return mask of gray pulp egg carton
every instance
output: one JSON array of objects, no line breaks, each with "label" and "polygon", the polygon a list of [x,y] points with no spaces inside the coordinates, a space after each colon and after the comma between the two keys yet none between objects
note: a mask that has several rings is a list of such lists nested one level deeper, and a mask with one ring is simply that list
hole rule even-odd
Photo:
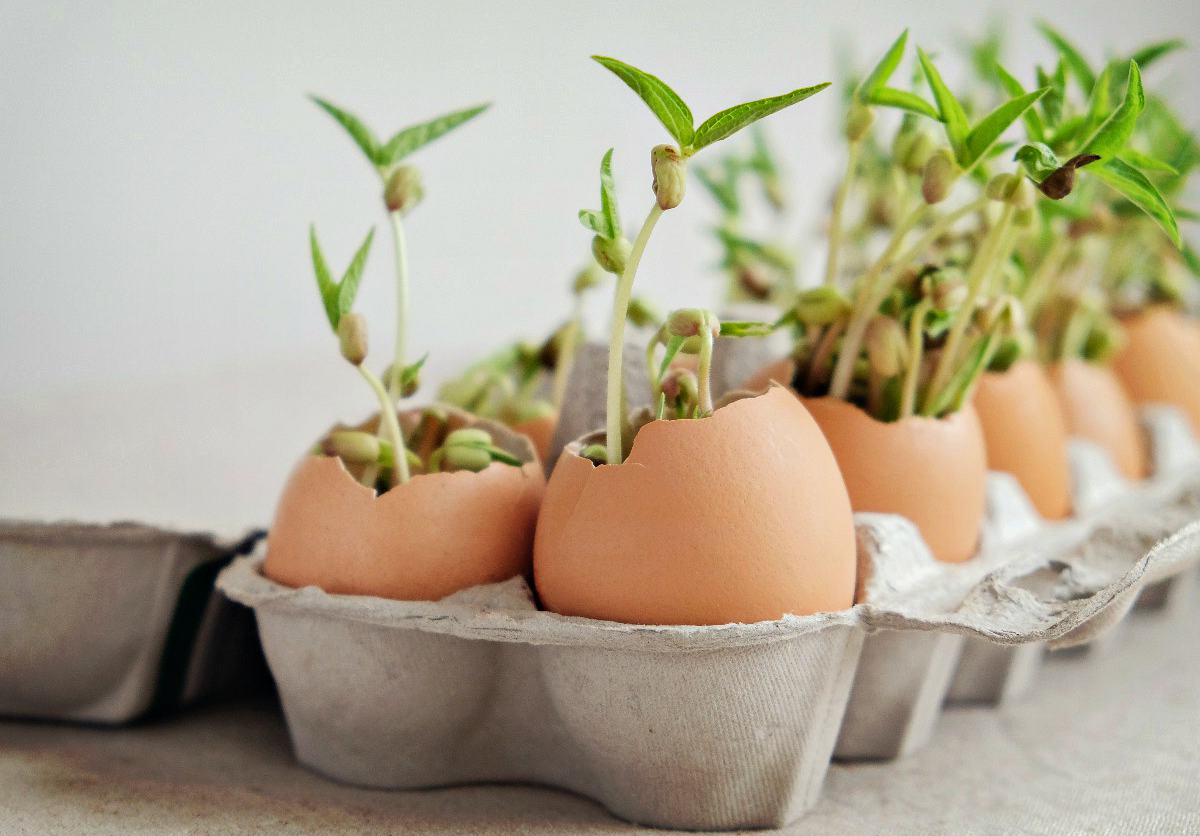
[{"label": "gray pulp egg carton", "polygon": [[[439,602],[408,602],[284,587],[260,574],[266,547],[223,570],[217,585],[231,598],[254,609],[269,664],[279,690],[296,756],[305,765],[335,780],[379,788],[419,788],[483,782],[522,782],[556,786],[592,797],[623,819],[656,826],[695,829],[774,827],[793,822],[816,802],[833,750],[886,745],[923,735],[938,713],[930,678],[948,679],[956,637],[970,636],[1004,645],[1063,640],[1101,619],[1159,563],[1179,556],[1152,549],[1126,571],[1089,595],[1062,595],[1055,584],[1028,584],[1028,577],[1053,568],[1036,552],[1002,563],[950,567],[933,560],[913,524],[896,516],[859,514],[855,520],[868,601],[844,611],[755,623],[712,626],[642,626],[562,616],[538,610],[523,578],[462,591]],[[902,654],[926,656],[915,679],[888,653],[883,631],[923,640],[902,646]],[[860,658],[864,639],[882,641],[874,687],[863,677],[869,657]],[[1184,550],[1200,551],[1199,529],[1182,535]]]},{"label": "gray pulp egg carton", "polygon": [[214,591],[215,576],[239,550],[248,551],[254,538],[226,544],[208,535],[182,533],[131,523],[104,525],[0,521],[0,716],[117,724],[198,700],[231,685],[261,666],[252,620]]}]

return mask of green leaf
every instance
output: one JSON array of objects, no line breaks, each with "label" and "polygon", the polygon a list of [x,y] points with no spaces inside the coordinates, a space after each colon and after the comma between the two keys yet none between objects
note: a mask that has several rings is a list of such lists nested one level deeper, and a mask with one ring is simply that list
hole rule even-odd
[{"label": "green leaf", "polygon": [[1063,149],[1070,147],[1081,133],[1086,119],[1082,116],[1074,116],[1059,123],[1051,136],[1047,139],[1047,143],[1056,148]]},{"label": "green leaf", "polygon": [[1012,99],[999,106],[984,118],[971,130],[966,139],[966,158],[964,165],[969,167],[983,157],[991,146],[995,143],[1004,132],[1050,90],[1046,87]]},{"label": "green leaf", "polygon": [[400,377],[400,388],[402,389],[415,383],[422,368],[430,355],[427,351],[420,359],[413,363],[406,366],[401,370]]},{"label": "green leaf", "polygon": [[937,69],[924,51],[918,47],[918,54],[921,66],[938,107],[939,117],[944,124],[947,135],[956,157],[961,164],[966,154],[966,140],[970,129],[964,109],[946,85]]},{"label": "green leaf", "polygon": [[472,107],[445,114],[423,123],[408,127],[396,133],[380,150],[376,159],[377,165],[384,166],[393,165],[425,145],[437,139],[483,112],[490,107],[490,102]]},{"label": "green leaf", "polygon": [[314,225],[310,225],[310,244],[311,256],[319,293],[326,314],[332,328],[336,331],[340,318],[338,307],[338,288],[331,275],[326,261],[321,250]]},{"label": "green leaf", "polygon": [[774,329],[771,323],[751,321],[727,321],[720,324],[720,336],[736,338],[769,336]]},{"label": "green leaf", "polygon": [[1183,249],[1183,260],[1188,269],[1194,277],[1200,277],[1200,256],[1190,244],[1185,243]]},{"label": "green leaf", "polygon": [[1091,173],[1113,188],[1157,222],[1178,249],[1182,244],[1175,216],[1166,200],[1154,185],[1139,171],[1119,158],[1111,158],[1089,168]]},{"label": "green leaf", "polygon": [[1189,208],[1177,206],[1173,209],[1177,219],[1180,219],[1190,221],[1196,221],[1200,220],[1200,211]]},{"label": "green leaf", "polygon": [[1129,67],[1129,75],[1125,95],[1121,103],[1116,109],[1095,131],[1084,145],[1083,152],[1096,154],[1104,158],[1114,157],[1123,150],[1133,132],[1137,120],[1145,105],[1145,97],[1140,74],[1137,64],[1131,61]]},{"label": "green leaf", "polygon": [[926,116],[940,121],[940,116],[936,108],[917,94],[890,87],[884,87],[872,92],[866,101],[871,104],[895,108]]},{"label": "green leaf", "polygon": [[1135,167],[1143,171],[1151,171],[1163,173],[1175,176],[1179,174],[1178,170],[1168,163],[1164,161],[1143,153],[1132,148],[1126,148],[1121,151],[1121,157]]},{"label": "green leaf", "polygon": [[[1002,87],[1010,98],[1016,98],[1026,95],[1026,91],[1021,83],[998,62],[995,66],[995,73]],[[1022,115],[1029,138],[1037,143],[1045,140],[1045,126],[1036,108],[1029,108]]]},{"label": "green leaf", "polygon": [[338,320],[352,309],[373,239],[374,229],[372,228],[355,254],[350,264],[340,280],[337,300]]},{"label": "green leaf", "polygon": [[1105,67],[1093,88],[1089,97],[1088,110],[1080,130],[1086,136],[1091,136],[1095,131],[1111,113],[1111,81],[1114,70],[1114,65],[1111,61]]},{"label": "green leaf", "polygon": [[797,89],[785,94],[740,104],[719,112],[708,119],[697,128],[693,139],[690,144],[693,152],[730,136],[739,130],[763,118],[810,97],[830,86],[829,82],[816,85]]},{"label": "green leaf", "polygon": [[621,228],[616,199],[614,182],[611,169],[613,149],[609,148],[603,156],[600,168],[601,196],[601,207],[600,211],[588,210],[579,210],[578,217],[583,225],[606,240],[613,240],[621,234]]},{"label": "green leaf", "polygon": [[1096,81],[1096,77],[1088,62],[1083,56],[1081,52],[1060,33],[1045,22],[1037,22],[1037,27],[1042,34],[1056,49],[1085,94],[1091,91]]},{"label": "green leaf", "polygon": [[1036,75],[1039,87],[1046,86],[1051,87],[1051,92],[1044,97],[1040,104],[1047,126],[1056,126],[1063,116],[1063,106],[1065,98],[1065,64],[1060,60],[1053,75],[1047,74],[1039,65],[1036,69]]},{"label": "green leaf", "polygon": [[660,364],[658,375],[660,379],[665,375],[671,363],[683,346],[686,338],[672,334],[666,345],[664,356]]},{"label": "green leaf", "polygon": [[726,214],[737,215],[740,211],[740,202],[735,183],[728,180],[720,179],[706,168],[698,166],[693,169],[697,178]]},{"label": "green leaf", "polygon": [[380,149],[379,142],[371,131],[357,116],[334,105],[328,101],[315,96],[310,96],[311,100],[333,117],[347,132],[373,165],[378,165],[378,160]]},{"label": "green leaf", "polygon": [[1039,182],[1060,168],[1062,164],[1052,149],[1043,143],[1030,143],[1020,147],[1014,156],[1014,160],[1022,164],[1030,176]]},{"label": "green leaf", "polygon": [[905,51],[908,33],[906,28],[893,43],[880,61],[868,75],[857,87],[856,94],[863,103],[872,103],[870,95],[884,88],[891,77],[897,69]]},{"label": "green leaf", "polygon": [[1158,59],[1174,51],[1184,48],[1186,44],[1184,40],[1176,38],[1151,44],[1136,51],[1130,58],[1143,69]]},{"label": "green leaf", "polygon": [[689,108],[671,88],[657,77],[618,60],[602,56],[591,56],[594,60],[612,72],[632,89],[647,105],[681,147],[691,144],[694,136],[694,118]]}]

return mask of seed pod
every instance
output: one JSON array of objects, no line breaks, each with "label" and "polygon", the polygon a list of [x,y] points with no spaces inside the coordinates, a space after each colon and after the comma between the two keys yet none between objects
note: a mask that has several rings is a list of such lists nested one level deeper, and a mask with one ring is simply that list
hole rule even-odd
[{"label": "seed pod", "polygon": [[358,366],[364,361],[368,350],[367,329],[366,320],[362,315],[355,313],[347,313],[341,317],[338,326],[339,347],[343,357],[353,365]]},{"label": "seed pod", "polygon": [[492,444],[492,438],[487,431],[477,428],[462,428],[449,433],[444,442],[445,447],[454,446],[488,445]]},{"label": "seed pod", "polygon": [[663,144],[653,147],[651,154],[653,181],[653,190],[660,209],[667,210],[674,208],[682,201],[686,188],[686,163],[675,147]]},{"label": "seed pod", "polygon": [[1007,371],[1013,365],[1024,356],[1025,341],[1015,336],[1008,336],[1002,340],[989,365],[989,370],[997,372]]},{"label": "seed pod", "polygon": [[955,310],[962,306],[966,301],[969,292],[965,281],[954,277],[944,277],[937,281],[928,282],[929,291],[926,295],[930,297],[933,305],[937,310],[945,312]]},{"label": "seed pod", "polygon": [[851,309],[850,303],[836,287],[822,286],[801,292],[794,305],[794,313],[797,320],[808,326],[822,326],[830,324],[844,317]]},{"label": "seed pod", "polygon": [[636,327],[657,327],[662,321],[661,313],[641,297],[633,297],[630,301],[627,312],[627,320]]},{"label": "seed pod", "polygon": [[607,239],[597,235],[592,239],[592,252],[598,264],[605,270],[616,275],[621,275],[624,271],[632,248],[630,242],[623,235],[613,239]]},{"label": "seed pod", "polygon": [[1016,188],[1016,182],[1020,175],[1001,173],[991,178],[986,186],[985,193],[989,199],[998,202],[1006,202]]},{"label": "seed pod", "polygon": [[483,471],[492,461],[491,455],[487,450],[473,446],[454,446],[448,445],[443,448],[445,452],[442,459],[445,466],[452,470],[465,470],[475,472]]},{"label": "seed pod", "polygon": [[735,276],[739,287],[752,298],[760,301],[769,299],[772,291],[773,285],[767,273],[760,265],[747,263],[738,266]]},{"label": "seed pod", "polygon": [[691,337],[700,335],[707,325],[714,337],[719,336],[720,330],[719,320],[712,313],[702,309],[690,308],[675,310],[667,317],[666,328],[669,334],[680,337]]},{"label": "seed pod", "polygon": [[856,142],[860,140],[866,135],[873,123],[875,118],[873,110],[859,101],[855,98],[847,113],[844,125],[844,137],[851,142]]},{"label": "seed pod", "polygon": [[607,450],[605,446],[600,444],[590,444],[581,449],[579,455],[583,458],[590,460],[596,465],[602,465],[607,463]]},{"label": "seed pod", "polygon": [[367,465],[379,463],[381,456],[381,447],[379,439],[374,434],[352,430],[339,430],[330,433],[321,443],[321,450],[326,455],[339,457],[348,464]]},{"label": "seed pod", "polygon": [[1124,336],[1117,322],[1108,317],[1097,320],[1088,334],[1083,351],[1085,358],[1094,362],[1104,362],[1112,358],[1122,346],[1124,341]]},{"label": "seed pod", "polygon": [[388,177],[384,191],[384,202],[390,212],[399,212],[405,215],[422,200],[424,193],[422,179],[419,172],[414,166],[403,165],[396,168]]},{"label": "seed pod", "polygon": [[922,132],[915,135],[902,159],[897,160],[907,173],[915,175],[921,173],[935,151],[935,142],[928,134]]},{"label": "seed pod", "polygon": [[1045,196],[1054,200],[1061,200],[1072,192],[1075,182],[1077,169],[1098,161],[1100,157],[1094,154],[1080,154],[1070,159],[1062,166],[1054,171],[1041,182],[1038,187]]},{"label": "seed pod", "polygon": [[572,287],[572,292],[576,295],[581,295],[590,289],[600,284],[603,278],[603,272],[599,265],[593,262],[578,273],[575,278]]},{"label": "seed pod", "polygon": [[1016,297],[1006,294],[992,300],[976,312],[976,320],[981,329],[987,332],[992,332],[1005,336],[1014,336],[1024,331],[1026,327],[1026,319],[1024,307]]},{"label": "seed pod", "polygon": [[922,193],[926,203],[932,205],[940,202],[946,198],[957,180],[961,173],[952,153],[949,149],[941,148],[930,156],[924,168],[922,182]]},{"label": "seed pod", "polygon": [[889,317],[877,315],[869,322],[866,335],[868,358],[871,369],[877,374],[883,377],[891,377],[899,374],[906,364],[908,358],[907,341],[903,328],[898,321]]}]

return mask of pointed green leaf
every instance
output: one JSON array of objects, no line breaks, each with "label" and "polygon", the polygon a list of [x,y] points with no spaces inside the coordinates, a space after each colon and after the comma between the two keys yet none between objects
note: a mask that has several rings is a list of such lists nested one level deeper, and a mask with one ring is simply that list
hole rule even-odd
[{"label": "pointed green leaf", "polygon": [[339,319],[352,309],[372,242],[374,233],[373,227],[360,246],[339,282],[337,305]]},{"label": "pointed green leaf", "polygon": [[1111,80],[1114,70],[1114,65],[1111,61],[1105,67],[1093,88],[1089,97],[1088,109],[1082,125],[1080,131],[1084,136],[1091,136],[1110,114],[1112,109],[1111,98]]},{"label": "pointed green leaf", "polygon": [[423,123],[408,127],[398,132],[380,149],[376,164],[383,166],[393,165],[425,145],[437,139],[483,112],[490,107],[490,102],[480,105],[445,114]]},{"label": "pointed green leaf", "polygon": [[327,101],[315,96],[310,96],[311,100],[333,117],[347,132],[373,165],[379,165],[378,161],[380,150],[379,142],[369,128],[355,115],[338,107]]},{"label": "pointed green leaf", "polygon": [[1121,103],[1111,115],[1097,128],[1083,147],[1084,153],[1094,153],[1106,158],[1112,157],[1121,152],[1132,134],[1137,120],[1145,105],[1145,98],[1139,70],[1137,64],[1131,61],[1125,96]]},{"label": "pointed green leaf", "polygon": [[748,321],[723,321],[720,326],[720,336],[736,338],[769,336],[774,330],[772,324],[764,322]]},{"label": "pointed green leaf", "polygon": [[340,318],[337,301],[338,293],[338,288],[331,275],[326,261],[321,250],[314,225],[310,225],[310,248],[313,267],[322,304],[332,328],[336,331]]},{"label": "pointed green leaf", "polygon": [[900,109],[940,121],[940,116],[936,108],[917,94],[890,87],[882,87],[869,94],[865,101],[872,104]]},{"label": "pointed green leaf", "polygon": [[[1036,142],[1042,142],[1045,138],[1045,128],[1037,108],[1028,108],[1022,115],[1029,139]],[[1026,91],[1021,83],[998,62],[995,66],[995,72],[1001,86],[1011,98],[1016,98],[1026,95]]]},{"label": "pointed green leaf", "polygon": [[1050,90],[1045,87],[1012,99],[999,106],[984,118],[971,130],[966,139],[966,158],[964,166],[969,167],[981,159],[1004,132]]},{"label": "pointed green leaf", "polygon": [[1180,173],[1173,166],[1166,162],[1131,148],[1126,148],[1121,151],[1121,156],[1124,160],[1140,170],[1157,172],[1176,176]]},{"label": "pointed green leaf", "polygon": [[869,103],[871,94],[885,87],[887,83],[898,67],[905,50],[909,30],[905,29],[894,42],[879,62],[870,73],[857,87],[856,94],[862,102]]},{"label": "pointed green leaf", "polygon": [[1183,260],[1189,271],[1195,277],[1200,278],[1200,256],[1190,244],[1185,243],[1183,250]]},{"label": "pointed green leaf", "polygon": [[1131,57],[1133,61],[1137,63],[1140,68],[1144,69],[1158,59],[1170,53],[1186,47],[1185,41],[1177,38],[1151,44],[1136,51]]},{"label": "pointed green leaf", "polygon": [[605,237],[610,239],[615,238],[621,234],[621,225],[617,205],[614,180],[612,173],[612,163],[613,149],[610,147],[602,159],[600,171],[601,193],[601,212],[606,224],[608,233]]},{"label": "pointed green leaf", "polygon": [[611,240],[610,229],[602,214],[597,211],[582,209],[578,213],[578,217],[582,225],[596,234],[604,238]]},{"label": "pointed green leaf", "polygon": [[1054,74],[1047,74],[1040,65],[1036,69],[1036,76],[1039,87],[1049,86],[1052,90],[1039,102],[1047,126],[1056,126],[1062,117],[1065,94],[1065,64],[1060,60]]},{"label": "pointed green leaf", "polygon": [[740,211],[740,202],[735,185],[731,182],[720,179],[706,168],[697,166],[693,170],[697,178],[725,213],[731,215],[737,215]]},{"label": "pointed green leaf", "polygon": [[1037,181],[1041,181],[1060,168],[1062,164],[1052,149],[1043,143],[1030,143],[1020,147],[1014,156],[1014,160],[1022,164],[1030,176]]},{"label": "pointed green leaf", "polygon": [[1036,26],[1043,35],[1056,49],[1078,83],[1082,91],[1086,94],[1092,90],[1096,80],[1096,75],[1080,51],[1060,33],[1042,20]]},{"label": "pointed green leaf", "polygon": [[1089,168],[1089,172],[1113,188],[1157,222],[1177,248],[1182,244],[1175,216],[1170,207],[1159,191],[1142,173],[1119,158],[1111,158]]},{"label": "pointed green leaf", "polygon": [[1082,129],[1086,120],[1084,116],[1074,116],[1059,123],[1052,134],[1046,142],[1056,148],[1065,149],[1075,144],[1076,140],[1082,133]]},{"label": "pointed green leaf", "polygon": [[736,105],[712,116],[697,128],[691,145],[693,150],[698,150],[730,136],[739,130],[754,122],[810,97],[830,86],[828,81],[814,86],[797,89],[785,94]]},{"label": "pointed green leaf", "polygon": [[918,47],[918,54],[921,66],[938,107],[939,117],[944,124],[947,135],[956,157],[961,164],[966,154],[966,139],[969,132],[969,125],[964,109],[946,85],[937,69],[924,51]]},{"label": "pointed green leaf", "polygon": [[420,371],[426,362],[429,356],[427,351],[420,359],[415,362],[404,367],[401,372],[400,377],[400,387],[403,388],[412,385],[417,379]]},{"label": "pointed green leaf", "polygon": [[692,144],[694,119],[689,108],[671,88],[657,77],[616,59],[602,56],[591,56],[594,60],[612,72],[632,89],[647,105],[681,147]]}]

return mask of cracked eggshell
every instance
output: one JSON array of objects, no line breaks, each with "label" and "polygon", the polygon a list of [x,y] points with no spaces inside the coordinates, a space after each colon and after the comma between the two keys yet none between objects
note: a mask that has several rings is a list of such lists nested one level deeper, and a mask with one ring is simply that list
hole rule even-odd
[{"label": "cracked eggshell", "polygon": [[1058,362],[1050,368],[1050,376],[1063,409],[1069,433],[1091,441],[1108,452],[1122,475],[1131,480],[1141,480],[1148,474],[1148,453],[1133,404],[1110,367],[1072,358]]},{"label": "cracked eggshell", "polygon": [[1053,521],[1067,517],[1072,510],[1070,469],[1068,459],[1066,422],[1053,386],[1041,365],[1034,360],[1020,360],[1004,372],[985,372],[979,380],[972,400],[983,430],[989,469],[1007,472],[1015,476],[1042,517]]},{"label": "cracked eggshell", "polygon": [[268,578],[290,587],[316,586],[331,594],[368,595],[403,600],[437,600],[470,586],[501,581],[529,571],[532,540],[545,481],[529,441],[487,421],[486,426],[500,446],[527,462],[520,467],[494,463],[482,471],[420,474],[380,495],[357,482],[338,457],[307,455],[299,462],[285,486],[270,533],[263,571]]},{"label": "cracked eggshell", "polygon": [[831,397],[801,399],[825,434],[841,469],[854,510],[899,514],[916,524],[934,556],[949,563],[967,560],[975,553],[985,510],[986,456],[984,440],[978,417],[970,405],[942,419],[914,415],[895,422],[881,422],[853,404]]},{"label": "cracked eggshell", "polygon": [[578,442],[563,451],[547,487],[534,546],[534,580],[545,607],[556,613],[637,624],[703,625],[774,620],[788,613],[800,615],[844,609],[853,604],[856,568],[855,536],[849,500],[832,454],[817,425],[790,392],[777,386],[760,395],[738,400],[699,420],[652,421],[640,428],[625,464],[596,466],[578,455]]},{"label": "cracked eggshell", "polygon": [[512,424],[512,429],[530,440],[539,459],[542,463],[546,462],[557,424],[558,414],[556,412],[551,414]]},{"label": "cracked eggshell", "polygon": [[1200,436],[1200,322],[1179,311],[1162,305],[1151,307],[1122,321],[1126,341],[1114,359],[1113,368],[1127,392],[1138,403],[1165,403],[1179,407],[1187,413],[1196,434]]},{"label": "cracked eggshell", "polygon": [[773,381],[781,386],[790,388],[795,372],[795,361],[790,357],[784,357],[764,367],[745,381],[741,388],[753,392],[759,392],[765,390]]}]

